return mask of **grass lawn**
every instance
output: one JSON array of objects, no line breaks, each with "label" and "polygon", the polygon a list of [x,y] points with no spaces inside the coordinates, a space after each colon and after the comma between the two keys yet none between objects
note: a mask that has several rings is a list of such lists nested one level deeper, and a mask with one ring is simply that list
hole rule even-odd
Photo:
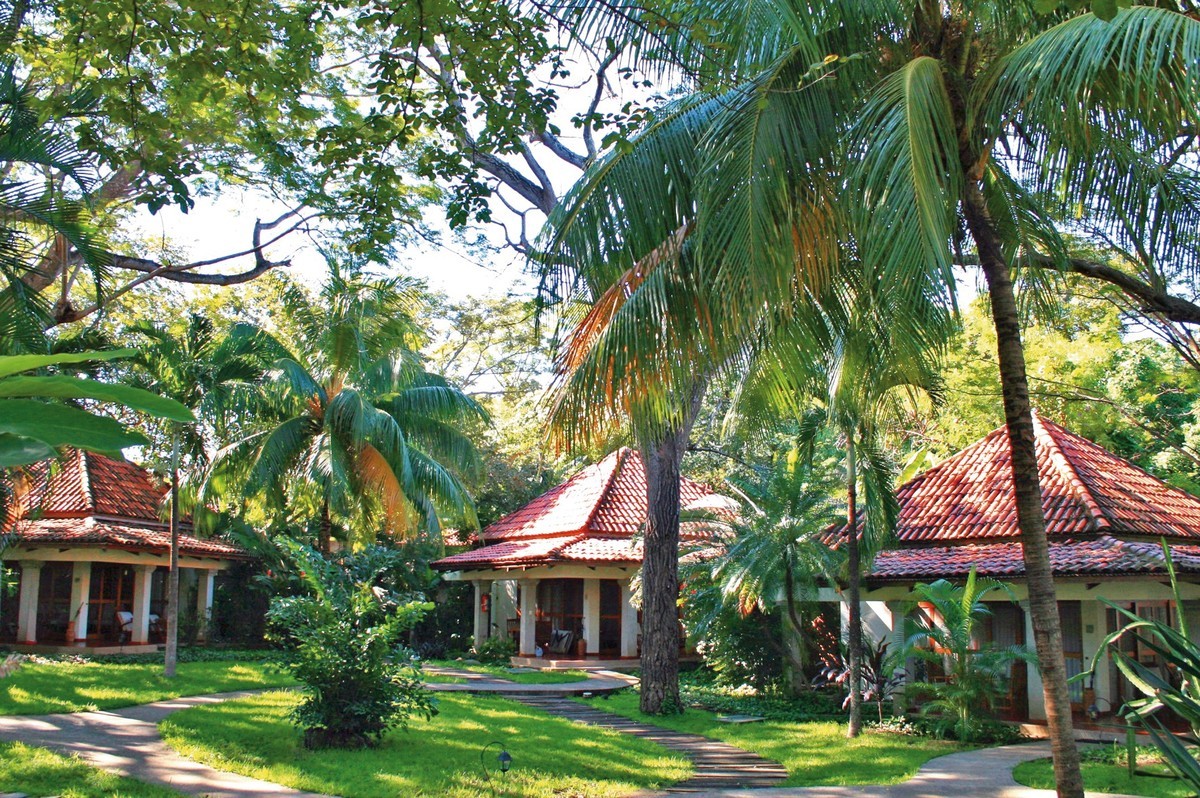
[{"label": "grass lawn", "polygon": [[0,789],[36,795],[54,795],[66,798],[165,798],[179,793],[106,772],[91,766],[76,757],[66,757],[41,748],[27,746],[21,743],[0,743]]},{"label": "grass lawn", "polygon": [[[1136,776],[1130,779],[1125,765],[1084,761],[1082,767],[1085,790],[1096,792],[1146,796],[1154,798],[1188,798],[1196,793],[1179,779]],[[1014,770],[1013,775],[1018,783],[1037,788],[1054,789],[1055,783],[1051,760],[1047,758],[1019,764]],[[1168,772],[1164,765],[1140,765],[1139,770]]]},{"label": "grass lawn", "polygon": [[[218,768],[301,789],[356,798],[427,795],[449,798],[476,798],[490,793],[480,768],[480,753],[486,743],[501,740],[514,759],[508,775],[492,774],[498,796],[618,796],[684,779],[691,773],[691,764],[650,742],[576,724],[499,697],[442,694],[438,697],[440,713],[431,720],[414,720],[407,730],[392,731],[378,748],[358,751],[307,751],[300,745],[300,734],[286,717],[300,697],[292,692],[274,691],[244,699],[177,712],[159,724],[166,742],[184,755]],[[495,764],[499,746],[488,749],[488,764]]]},{"label": "grass lawn", "polygon": [[964,749],[958,743],[884,732],[867,732],[855,740],[845,739],[845,725],[834,721],[768,721],[744,724],[719,723],[713,713],[692,709],[681,715],[660,717],[642,715],[638,709],[638,695],[628,690],[606,699],[598,698],[584,701],[591,706],[648,723],[721,740],[780,763],[788,770],[789,776],[782,786],[806,786],[892,784],[910,779],[923,763],[935,757]]},{"label": "grass lawn", "polygon": [[581,681],[587,678],[587,672],[580,670],[542,670],[524,673],[510,673],[505,666],[498,665],[468,664],[450,660],[431,660],[427,664],[434,667],[454,668],[479,673],[520,684],[560,684]]},{"label": "grass lawn", "polygon": [[60,713],[117,708],[184,696],[240,690],[294,685],[291,676],[260,662],[192,662],[179,664],[176,678],[169,680],[163,677],[161,664],[125,664],[82,662],[62,662],[45,664],[25,664],[8,677],[0,680],[0,714],[12,715]]}]

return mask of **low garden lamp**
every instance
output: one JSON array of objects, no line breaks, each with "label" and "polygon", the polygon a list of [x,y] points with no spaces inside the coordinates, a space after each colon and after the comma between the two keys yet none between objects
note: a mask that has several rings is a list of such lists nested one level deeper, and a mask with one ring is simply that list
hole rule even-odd
[{"label": "low garden lamp", "polygon": [[486,756],[488,750],[493,746],[500,746],[501,750],[497,758],[501,774],[506,774],[510,770],[513,758],[509,752],[503,748],[503,744],[498,741],[493,741],[484,746],[480,753],[480,762],[487,784],[495,796],[495,788],[491,781],[491,775],[487,767]]},{"label": "low garden lamp", "polygon": [[507,750],[502,750],[498,756],[501,774],[506,774],[510,769],[512,761],[512,757]]}]

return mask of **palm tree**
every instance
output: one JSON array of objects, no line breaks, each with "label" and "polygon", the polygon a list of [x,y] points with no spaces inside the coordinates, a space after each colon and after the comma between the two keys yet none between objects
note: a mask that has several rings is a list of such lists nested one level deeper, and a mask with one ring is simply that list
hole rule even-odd
[{"label": "palm tree", "polygon": [[[820,579],[829,579],[837,570],[836,557],[824,539],[838,516],[833,497],[837,487],[821,468],[805,462],[796,448],[779,455],[771,465],[757,470],[748,478],[731,478],[728,485],[743,500],[742,514],[732,522],[726,521],[728,538],[718,558],[701,557],[684,569],[710,579],[719,594],[707,617],[700,617],[696,632],[703,635],[705,626],[728,606],[744,616],[755,610],[767,612],[782,606],[792,641],[802,641],[806,629],[800,603],[813,600]],[[805,667],[801,646],[784,646],[781,654],[789,660],[793,686],[801,681]]]},{"label": "palm tree", "polygon": [[416,289],[402,280],[371,279],[335,268],[317,300],[290,288],[284,300],[299,337],[290,347],[273,339],[276,356],[266,388],[271,422],[223,449],[206,479],[206,494],[264,497],[268,511],[281,518],[298,508],[318,525],[319,547],[328,554],[335,523],[354,535],[372,534],[380,530],[403,537],[421,528],[436,532],[444,515],[474,526],[474,508],[457,475],[477,468],[476,451],[460,427],[488,418],[480,405],[438,376],[425,371],[414,348],[420,336],[411,314]]},{"label": "palm tree", "polygon": [[[1179,156],[1191,148],[1200,83],[1192,66],[1200,53],[1200,22],[1182,6],[1135,6],[1118,10],[1110,20],[1066,7],[1040,14],[1037,2],[838,0],[813,6],[792,0],[677,3],[655,20],[640,2],[589,3],[570,21],[579,32],[643,44],[640,53],[674,53],[710,98],[723,97],[727,111],[710,129],[696,202],[697,257],[719,250],[736,266],[720,276],[728,302],[750,317],[774,300],[769,291],[800,264],[818,268],[840,242],[851,241],[866,273],[903,299],[923,294],[932,280],[950,284],[953,265],[972,244],[988,285],[1000,356],[1000,368],[1035,640],[1041,664],[1060,794],[1078,796],[1082,790],[1071,727],[1059,624],[1042,515],[1032,424],[1012,269],[1030,261],[1068,267],[1066,244],[1054,220],[1083,212],[1095,227],[1138,216],[1149,203],[1172,211],[1156,215],[1165,230],[1185,230],[1195,192],[1160,192],[1165,172],[1187,181]],[[841,216],[824,210],[848,199],[853,203],[845,230],[830,224]],[[1187,235],[1162,237],[1166,249],[1187,247]],[[640,227],[639,217],[621,214],[622,227]],[[641,182],[660,179],[662,164]]]},{"label": "palm tree", "polygon": [[196,413],[201,423],[189,425],[172,424],[168,435],[171,447],[169,466],[170,502],[170,567],[167,589],[165,659],[164,675],[169,678],[175,675],[177,659],[179,596],[178,542],[180,516],[180,456],[186,458],[186,470],[198,476],[207,468],[216,441],[224,437],[233,418],[250,410],[273,353],[272,342],[250,325],[239,324],[219,337],[211,320],[201,314],[191,313],[185,330],[177,336],[167,327],[146,322],[135,323],[129,330],[147,341],[135,362],[142,380],[150,389],[176,400]]}]

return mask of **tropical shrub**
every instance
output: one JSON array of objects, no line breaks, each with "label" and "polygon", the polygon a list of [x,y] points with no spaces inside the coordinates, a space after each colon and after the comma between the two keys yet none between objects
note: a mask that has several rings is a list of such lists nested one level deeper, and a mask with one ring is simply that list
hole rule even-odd
[{"label": "tropical shrub", "polygon": [[[1200,648],[1192,641],[1183,612],[1176,612],[1178,629],[1159,621],[1145,619],[1118,605],[1104,601],[1129,621],[1126,625],[1109,636],[1100,647],[1092,666],[1093,671],[1101,655],[1107,650],[1117,666],[1143,698],[1128,702],[1121,710],[1128,723],[1139,725],[1147,731],[1169,768],[1195,791],[1200,793],[1200,763],[1196,758],[1195,751],[1200,733]],[[1162,666],[1150,667],[1127,653],[1116,643],[1125,636],[1132,636],[1139,645],[1156,652]],[[1191,735],[1172,734],[1160,715],[1162,709],[1169,710],[1190,725]],[[1177,608],[1183,607],[1170,551],[1164,541],[1162,545]]]},{"label": "tropical shrub", "polygon": [[[897,657],[889,651],[891,647],[889,641],[881,640],[865,647],[861,670],[861,699],[864,704],[876,703],[879,724],[884,723],[884,704],[893,698],[904,684],[905,672],[899,665]],[[814,686],[837,685],[848,692],[842,707],[847,708],[850,702],[849,689],[851,672],[844,644],[839,646],[836,655],[825,659],[824,668],[814,682]]]},{"label": "tropical shrub", "polygon": [[268,615],[269,637],[281,646],[284,664],[305,687],[305,697],[293,713],[293,721],[304,730],[304,745],[309,748],[369,746],[377,742],[389,728],[404,726],[413,715],[429,717],[436,713],[435,701],[423,687],[420,668],[412,652],[401,643],[401,638],[433,605],[407,599],[387,590],[380,582],[392,559],[371,548],[338,561],[326,560],[310,548],[285,540],[279,544],[307,589],[305,593],[273,599]]},{"label": "tropical shrub", "polygon": [[1014,598],[1010,586],[988,578],[979,579],[973,567],[965,584],[959,587],[944,579],[914,587],[918,602],[930,606],[933,612],[911,620],[903,658],[914,658],[940,669],[944,680],[910,683],[905,695],[924,697],[921,715],[932,720],[934,734],[949,735],[966,742],[980,741],[997,698],[1003,694],[1010,666],[1017,661],[1034,662],[1034,654],[1020,646],[999,647],[976,642],[980,622],[992,614],[983,599],[991,593],[1000,592]]},{"label": "tropical shrub", "polygon": [[517,647],[511,640],[501,637],[491,637],[476,647],[474,652],[476,659],[485,664],[509,664],[510,659],[517,654]]}]

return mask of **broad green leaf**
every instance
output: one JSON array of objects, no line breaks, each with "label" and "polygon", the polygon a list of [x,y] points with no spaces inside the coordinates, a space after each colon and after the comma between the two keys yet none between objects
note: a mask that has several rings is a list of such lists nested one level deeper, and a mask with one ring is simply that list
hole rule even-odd
[{"label": "broad green leaf", "polygon": [[118,384],[103,383],[93,380],[64,376],[16,376],[0,380],[0,397],[56,398],[67,399],[91,399],[116,403],[158,417],[183,422],[195,422],[193,412],[179,402],[142,389]]},{"label": "broad green leaf", "polygon": [[133,349],[122,349],[100,352],[67,353],[52,355],[28,355],[0,356],[0,378],[53,365],[116,360],[135,356],[138,352]]},{"label": "broad green leaf", "polygon": [[128,430],[117,421],[68,406],[23,399],[2,399],[0,403],[0,432],[32,438],[52,447],[71,446],[103,453],[119,453],[121,449],[148,443],[148,439],[139,433]]},{"label": "broad green leaf", "polygon": [[1112,20],[1117,16],[1118,6],[1117,0],[1093,0],[1092,5],[1092,12],[1099,18],[1106,21]]},{"label": "broad green leaf", "polygon": [[56,453],[54,449],[42,441],[18,435],[6,433],[0,433],[0,468],[13,468],[27,465],[54,457]]}]

